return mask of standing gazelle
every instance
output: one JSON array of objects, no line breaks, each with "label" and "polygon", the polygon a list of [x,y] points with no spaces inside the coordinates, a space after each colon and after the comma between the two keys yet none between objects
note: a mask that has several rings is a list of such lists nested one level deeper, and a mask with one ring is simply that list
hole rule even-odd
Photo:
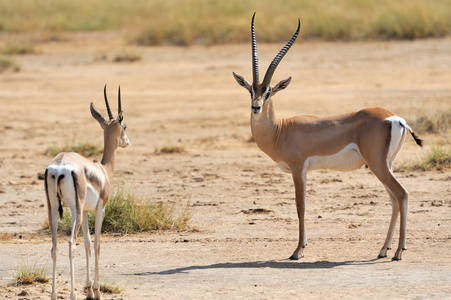
[{"label": "standing gazelle", "polygon": [[299,19],[297,30],[291,39],[272,61],[265,75],[263,82],[259,84],[257,47],[254,28],[255,12],[251,22],[252,48],[253,84],[248,83],[242,76],[233,73],[235,80],[250,92],[252,101],[251,112],[251,130],[255,141],[261,150],[274,160],[283,171],[292,174],[295,187],[296,203],[299,222],[299,244],[290,258],[295,260],[303,256],[303,249],[307,244],[304,222],[305,208],[306,174],[308,170],[323,169],[330,169],[342,171],[348,171],[357,169],[366,164],[386,188],[392,203],[392,214],[388,232],[385,242],[378,257],[386,257],[390,248],[397,219],[401,215],[399,244],[393,260],[401,260],[402,251],[406,249],[406,228],[408,205],[408,193],[393,175],[392,168],[392,163],[402,146],[406,136],[406,131],[410,132],[418,145],[422,147],[422,141],[416,137],[412,130],[403,119],[382,108],[369,108],[350,113],[328,117],[301,116],[284,119],[277,119],[271,96],[286,88],[291,81],[291,77],[281,81],[273,87],[269,85],[276,67],[295,41],[299,33],[300,27]]},{"label": "standing gazelle", "polygon": [[[110,109],[106,94],[106,86],[104,87],[104,95],[109,121],[105,120],[91,102],[90,108],[92,116],[97,120],[104,131],[104,152],[101,162],[91,161],[73,152],[64,152],[57,155],[45,170],[45,188],[47,199],[49,223],[52,236],[52,248],[51,253],[53,261],[53,275],[51,299],[57,299],[56,284],[57,235],[58,211],[62,218],[62,201],[70,208],[72,219],[72,228],[69,243],[69,250],[71,281],[71,299],[77,299],[74,290],[74,265],[75,243],[80,226],[82,224],[86,253],[87,275],[86,285],[88,298],[101,299],[99,284],[99,255],[100,247],[99,240],[104,213],[104,208],[111,194],[111,180],[113,175],[116,155],[116,151],[119,146],[125,148],[131,143],[125,133],[126,126],[123,122],[123,112],[121,108],[120,87],[118,93],[118,115],[115,120]],[[95,226],[95,240],[94,244],[95,256],[95,268],[94,285],[90,279],[89,262],[91,251],[91,245],[87,215],[87,211],[96,211]]]}]

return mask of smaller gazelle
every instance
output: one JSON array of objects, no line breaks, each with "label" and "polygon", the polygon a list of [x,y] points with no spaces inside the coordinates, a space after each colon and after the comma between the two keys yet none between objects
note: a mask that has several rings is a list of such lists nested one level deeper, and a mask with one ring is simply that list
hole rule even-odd
[{"label": "smaller gazelle", "polygon": [[[82,225],[86,254],[87,277],[86,286],[88,298],[101,299],[99,280],[99,267],[100,235],[104,214],[104,209],[111,193],[111,181],[113,176],[117,147],[126,148],[130,143],[125,133],[126,126],[123,122],[123,113],[121,107],[120,86],[118,93],[118,115],[115,120],[108,104],[105,85],[104,95],[109,121],[103,118],[92,102],[90,106],[91,115],[98,121],[104,132],[104,150],[101,162],[91,161],[73,152],[64,152],[57,155],[46,168],[45,175],[45,188],[47,200],[49,224],[52,236],[52,246],[51,253],[53,261],[53,274],[51,299],[57,299],[56,279],[57,240],[58,212],[62,218],[62,201],[70,208],[72,219],[72,228],[69,243],[69,252],[71,279],[71,299],[76,299],[74,288],[74,264],[75,244],[80,225]],[[91,245],[87,214],[88,211],[95,211],[95,240],[94,244],[95,258],[95,268],[94,285],[90,279],[90,265]]]},{"label": "smaller gazelle", "polygon": [[305,208],[306,174],[308,170],[323,169],[330,169],[342,171],[348,171],[357,169],[366,164],[381,182],[387,191],[392,203],[392,214],[388,232],[385,242],[378,257],[386,257],[390,248],[397,219],[401,215],[399,245],[392,260],[400,260],[403,251],[406,247],[406,228],[408,205],[408,193],[393,175],[392,168],[393,161],[401,148],[406,136],[406,131],[410,132],[418,145],[422,147],[422,141],[416,137],[412,130],[403,119],[382,108],[369,108],[350,113],[327,117],[301,116],[284,119],[276,119],[275,110],[271,96],[284,89],[290,84],[291,77],[281,81],[272,88],[270,82],[276,68],[297,38],[300,28],[300,20],[294,35],[275,57],[268,68],[262,83],[259,82],[257,47],[254,28],[254,15],[251,22],[252,48],[253,83],[249,83],[241,76],[233,73],[238,84],[247,89],[251,95],[251,130],[255,141],[261,150],[274,160],[283,171],[291,173],[294,181],[297,212],[299,220],[299,241],[296,249],[289,259],[298,259],[303,256],[303,250],[307,244],[304,222]]}]

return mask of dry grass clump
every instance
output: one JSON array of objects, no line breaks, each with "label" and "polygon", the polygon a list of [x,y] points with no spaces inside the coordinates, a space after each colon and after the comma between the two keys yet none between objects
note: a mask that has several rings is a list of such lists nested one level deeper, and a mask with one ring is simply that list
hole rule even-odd
[{"label": "dry grass clump", "polygon": [[12,70],[12,71],[16,72],[20,71],[20,65],[13,60],[11,59],[5,58],[1,58],[0,56],[0,73],[8,70]]},{"label": "dry grass clump", "polygon": [[23,44],[10,44],[0,49],[0,53],[7,55],[20,55],[33,54],[38,53],[36,49],[33,45],[25,43],[21,43]]},{"label": "dry grass clump", "polygon": [[[117,233],[128,234],[153,231],[156,230],[182,230],[187,229],[191,216],[188,210],[188,204],[177,216],[174,205],[162,203],[156,203],[146,199],[142,200],[136,199],[131,191],[125,192],[122,187],[118,187],[116,191],[110,198],[105,208],[105,214],[102,229],[102,233]],[[72,218],[69,210],[64,207],[62,220],[58,221],[58,231],[67,235],[71,235]],[[88,219],[90,232],[93,232],[95,225],[95,216],[94,212],[88,212]],[[48,230],[49,226],[48,221],[44,222],[43,230]]]},{"label": "dry grass clump", "polygon": [[401,165],[395,170],[400,171],[417,171],[415,170],[423,171],[440,170],[447,169],[451,168],[451,147],[435,147],[430,150],[421,160],[412,161]]},{"label": "dry grass clump", "polygon": [[183,153],[185,152],[185,148],[184,147],[180,145],[176,145],[172,143],[168,143],[168,144],[163,146],[159,148],[155,148],[154,153],[157,154],[170,154],[179,153]]},{"label": "dry grass clump", "polygon": [[13,275],[14,285],[27,284],[31,284],[37,282],[41,283],[45,283],[49,281],[49,279],[46,275],[46,269],[43,267],[37,267],[36,264],[30,265],[28,261],[19,263],[15,272]]}]

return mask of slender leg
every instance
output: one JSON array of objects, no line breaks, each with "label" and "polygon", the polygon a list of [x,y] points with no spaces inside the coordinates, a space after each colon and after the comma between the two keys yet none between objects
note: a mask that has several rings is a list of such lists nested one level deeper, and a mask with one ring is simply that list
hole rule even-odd
[{"label": "slender leg", "polygon": [[379,258],[383,258],[387,256],[387,251],[391,249],[391,246],[394,232],[397,220],[400,212],[399,208],[399,204],[398,202],[391,192],[387,189],[387,191],[390,197],[392,205],[392,214],[390,223],[389,228],[385,242],[382,248],[378,257]]},{"label": "slender leg", "polygon": [[[403,250],[406,250],[406,229],[407,223],[408,201],[408,193],[398,181],[390,170],[383,164],[379,164],[383,167],[370,167],[373,172],[384,185],[389,192],[395,199],[398,204],[399,209],[400,213],[400,234],[398,247],[392,260],[401,260]],[[396,212],[393,212],[388,234],[386,242],[390,239],[392,227],[393,226],[392,222],[395,222],[393,215]],[[393,209],[397,206],[394,204]],[[383,254],[381,249],[381,254]],[[386,246],[384,243],[384,247]]]},{"label": "slender leg", "polygon": [[103,201],[99,201],[99,206],[98,206],[96,211],[95,228],[95,240],[94,244],[95,258],[95,274],[93,287],[94,293],[94,299],[101,299],[100,287],[99,280],[99,265],[100,243],[100,236],[104,213],[104,207],[103,209],[101,202]]},{"label": "slender leg", "polygon": [[[57,239],[58,217],[58,201],[52,201],[49,199],[56,200],[56,189],[55,178],[53,175],[51,176],[46,168],[44,181],[48,212],[48,216],[49,226],[52,236],[52,242],[51,255],[53,264],[52,269],[52,287],[51,300],[57,300],[56,281],[56,272],[57,248]],[[49,181],[52,187],[53,188],[49,189]]]},{"label": "slender leg", "polygon": [[303,250],[307,244],[307,239],[305,229],[305,224],[304,220],[305,214],[305,191],[306,173],[306,169],[302,170],[292,170],[292,174],[295,187],[296,203],[297,211],[299,222],[299,240],[298,245],[296,249],[289,259],[293,260],[297,260],[300,258],[304,257]]},{"label": "slender leg", "polygon": [[52,241],[51,256],[53,261],[52,278],[52,291],[51,298],[52,300],[56,300],[57,298],[56,283],[56,271],[57,251],[58,253],[57,246],[57,239],[58,217],[58,208],[56,207],[52,207],[51,210],[51,215],[49,219],[49,224],[52,235]]},{"label": "slender leg", "polygon": [[72,220],[72,227],[71,236],[69,240],[69,255],[70,261],[71,283],[71,300],[76,300],[75,287],[74,265],[75,247],[76,240],[81,223],[81,222],[80,218],[78,218],[76,209],[75,208],[71,208]]},{"label": "slender leg", "polygon": [[92,282],[90,279],[90,266],[91,248],[90,233],[89,231],[87,211],[83,211],[83,219],[82,224],[84,240],[86,255],[86,264],[87,276],[85,288],[87,293],[87,298],[91,300],[94,296],[92,288]]}]

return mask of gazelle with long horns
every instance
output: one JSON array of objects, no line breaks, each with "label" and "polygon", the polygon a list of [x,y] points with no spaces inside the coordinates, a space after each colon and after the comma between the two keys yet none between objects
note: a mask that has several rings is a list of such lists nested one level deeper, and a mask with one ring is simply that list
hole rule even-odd
[{"label": "gazelle with long horns", "polygon": [[[51,299],[57,299],[56,284],[57,232],[58,222],[58,212],[62,218],[62,201],[70,208],[72,219],[72,228],[69,243],[69,252],[71,279],[71,299],[76,299],[74,288],[74,265],[75,243],[80,226],[82,224],[86,253],[87,275],[86,285],[88,298],[101,299],[99,280],[99,267],[100,235],[104,212],[104,208],[111,194],[111,181],[114,170],[117,147],[127,147],[130,143],[125,133],[126,126],[123,120],[123,112],[121,106],[120,87],[118,93],[118,115],[115,120],[111,112],[107,98],[105,84],[104,95],[109,121],[106,121],[91,102],[90,107],[91,115],[98,121],[104,132],[104,152],[101,162],[91,161],[73,152],[64,152],[57,155],[46,168],[45,175],[45,189],[47,198],[49,223],[52,236],[52,246],[51,253],[53,261],[53,275]],[[90,265],[91,245],[87,215],[88,211],[96,211],[95,226],[95,240],[94,244],[95,260],[95,268],[94,285],[90,279]]]},{"label": "gazelle with long horns", "polygon": [[384,244],[379,254],[379,258],[387,256],[387,252],[390,248],[398,215],[400,215],[400,234],[398,247],[392,260],[401,260],[402,253],[406,248],[406,228],[408,204],[408,193],[393,175],[392,168],[393,161],[404,143],[407,131],[411,133],[417,144],[422,147],[422,141],[417,138],[405,120],[382,108],[368,108],[355,112],[327,117],[300,116],[284,119],[278,119],[275,114],[275,109],[271,97],[288,86],[292,77],[281,81],[273,87],[270,86],[271,79],[277,66],[293,44],[298,36],[300,28],[300,19],[296,31],[290,40],[281,50],[272,61],[261,84],[259,81],[257,47],[254,26],[255,12],[251,23],[253,80],[252,85],[241,76],[233,73],[234,79],[251,93],[251,130],[255,141],[260,149],[268,155],[284,171],[292,174],[295,187],[296,204],[299,221],[299,244],[290,258],[296,260],[303,256],[303,250],[307,244],[306,232],[304,222],[305,209],[306,175],[307,171],[318,169],[330,169],[342,171],[356,170],[366,164],[384,186],[388,193],[392,204],[392,214],[387,236]]}]

